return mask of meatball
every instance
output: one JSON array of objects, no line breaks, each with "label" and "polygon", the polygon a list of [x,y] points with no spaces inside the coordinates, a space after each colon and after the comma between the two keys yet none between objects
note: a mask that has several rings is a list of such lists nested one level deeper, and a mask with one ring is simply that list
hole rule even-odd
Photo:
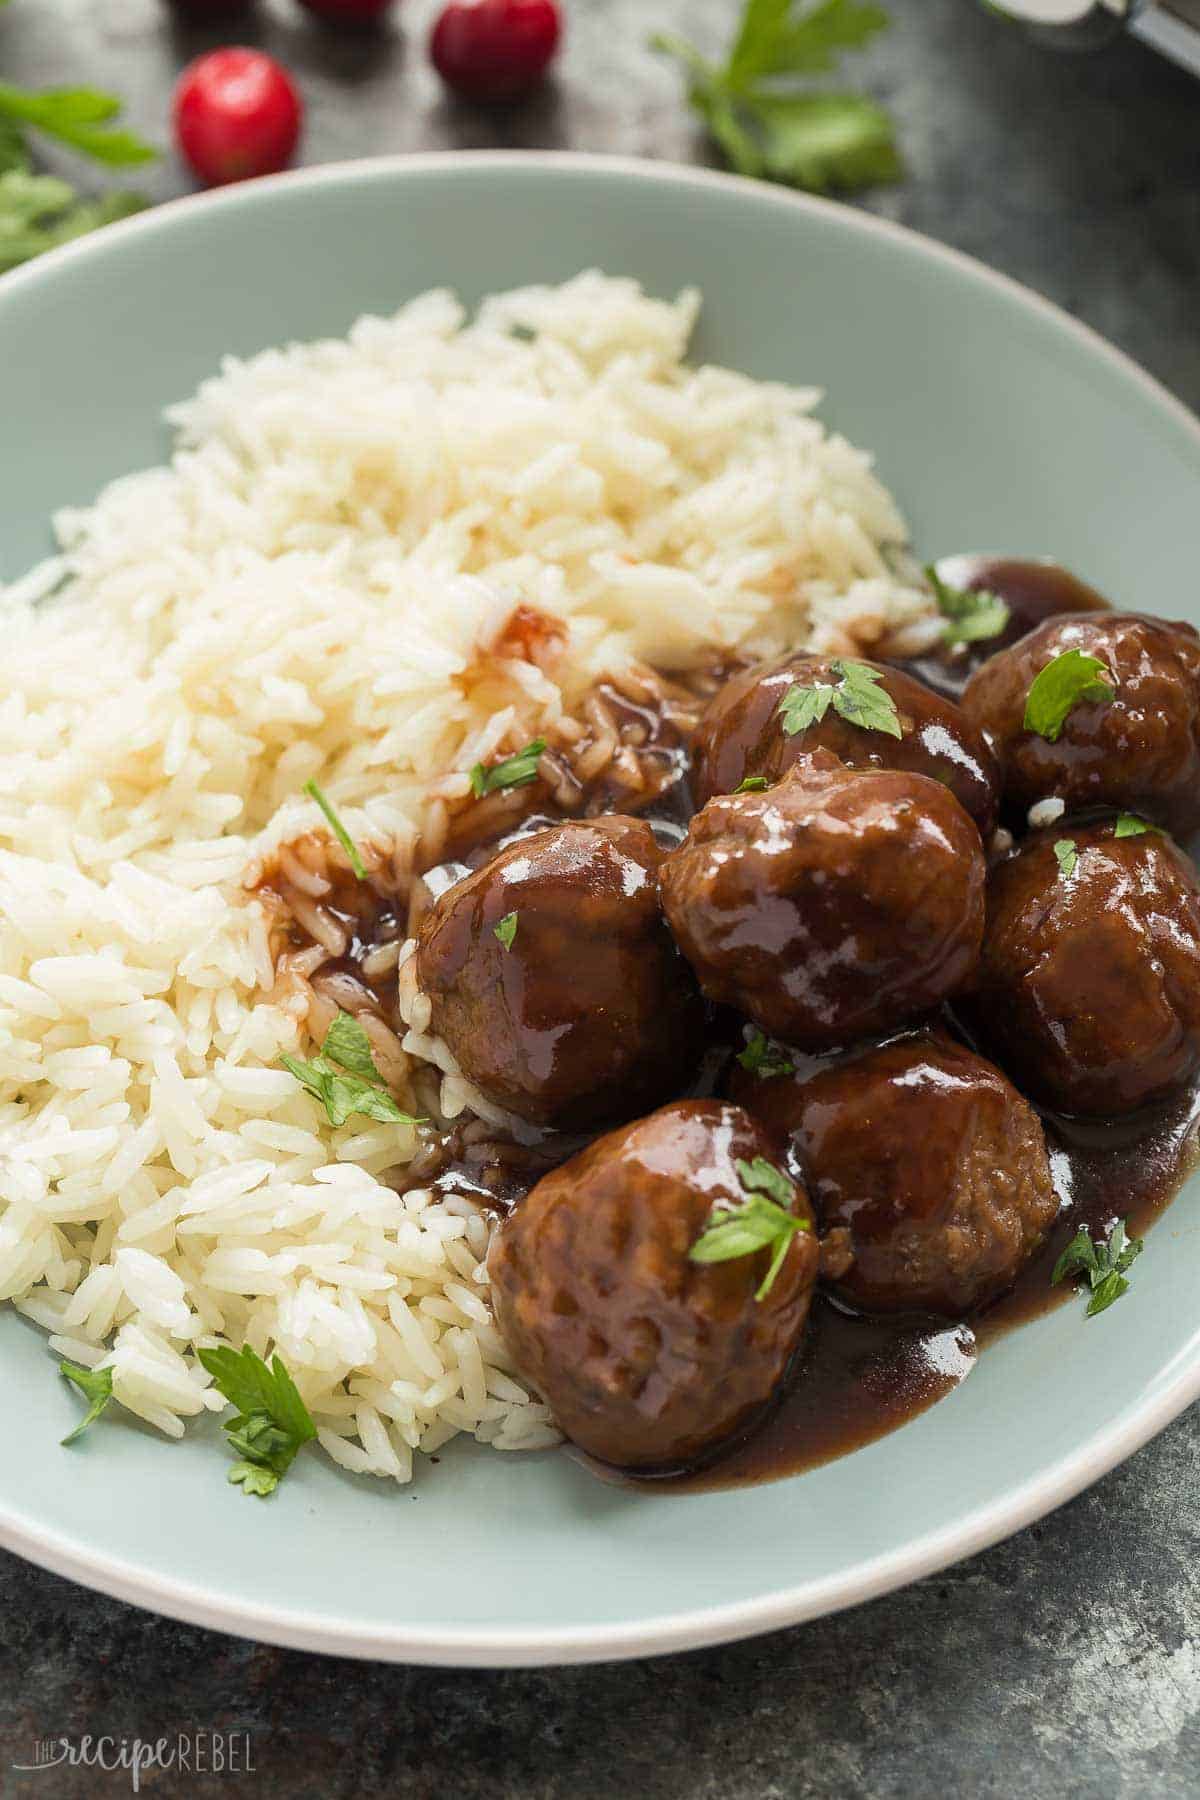
[{"label": "meatball", "polygon": [[443,893],[420,922],[415,955],[417,985],[432,1003],[430,1029],[444,1040],[464,1074],[493,1102],[528,1122],[578,1130],[642,1112],[684,1084],[703,1047],[704,1007],[661,915],[658,874],[663,854],[647,822],[615,816],[561,824],[517,841]]},{"label": "meatball", "polygon": [[667,856],[661,874],[663,902],[673,931],[709,999],[742,1011],[771,1035],[814,1050],[892,1029],[953,995],[973,973],[983,933],[985,864],[978,832],[952,795],[937,781],[895,770],[848,770],[826,751],[817,751],[767,792],[715,798],[694,818],[682,845]]},{"label": "meatball", "polygon": [[769,1141],[744,1110],[721,1101],[683,1101],[608,1134],[541,1181],[496,1232],[488,1259],[498,1325],[520,1372],[545,1398],[563,1432],[591,1454],[620,1467],[665,1470],[692,1465],[756,1422],[783,1376],[803,1334],[817,1272],[818,1252],[806,1196],[798,1187],[790,1209],[808,1225],[793,1235],[770,1289],[755,1299],[772,1260],[769,1248],[719,1263],[695,1263],[688,1254],[705,1230],[714,1207],[742,1205],[748,1198],[736,1165],[770,1155]]},{"label": "meatball", "polygon": [[1154,831],[1117,838],[1112,822],[1055,828],[1030,838],[1018,852],[994,868],[988,880],[986,941],[968,1017],[976,1036],[1032,1098],[1064,1113],[1122,1116],[1165,1096],[1188,1079],[1200,1063],[1200,895],[1193,866],[1168,838]]},{"label": "meatball", "polygon": [[[1022,809],[1046,797],[1060,797],[1072,809],[1095,805],[1130,808],[1184,836],[1200,826],[1200,639],[1188,623],[1167,623],[1138,615],[1091,613],[1052,619],[983,665],[966,687],[962,706],[974,726],[991,734],[1003,767],[1005,798]],[[1071,708],[1054,742],[1024,728],[1026,701],[1034,679],[1054,659],[1072,649],[1100,660],[1116,690],[1111,700],[1080,701]]]},{"label": "meatball", "polygon": [[929,1311],[954,1317],[982,1307],[1009,1287],[1044,1237],[1059,1211],[1040,1120],[1000,1071],[937,1028],[918,1033],[805,1073],[762,1079],[737,1071],[732,1091],[798,1160],[828,1238],[848,1233],[854,1261],[835,1287],[854,1307],[870,1312]]},{"label": "meatball", "polygon": [[1000,789],[999,770],[989,746],[954,704],[935,694],[899,669],[868,663],[881,677],[880,687],[894,700],[903,734],[900,738],[847,721],[831,705],[822,719],[788,736],[779,708],[793,686],[836,685],[841,678],[833,660],[811,655],[792,655],[733,676],[718,691],[706,709],[693,748],[694,786],[699,802],[735,791],[748,776],[774,781],[801,758],[820,748],[835,754],[846,767],[893,769],[926,776],[944,783],[973,818],[986,841],[995,825]]},{"label": "meatball", "polygon": [[1008,622],[996,636],[963,643],[944,643],[918,657],[897,660],[896,665],[951,701],[959,702],[969,679],[986,659],[1015,642],[1049,618],[1066,613],[1110,610],[1108,602],[1096,591],[1066,569],[1051,561],[999,557],[951,556],[941,559],[935,569],[942,582],[965,593],[987,592],[998,596],[1008,606]]}]

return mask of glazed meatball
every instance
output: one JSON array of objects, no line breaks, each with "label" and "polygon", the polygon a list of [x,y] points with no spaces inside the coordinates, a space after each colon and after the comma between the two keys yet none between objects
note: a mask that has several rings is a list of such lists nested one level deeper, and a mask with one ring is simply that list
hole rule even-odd
[{"label": "glazed meatball", "polygon": [[698,802],[735,791],[748,776],[775,781],[801,758],[820,748],[832,753],[849,768],[895,769],[942,781],[972,817],[986,841],[995,825],[1000,786],[998,768],[989,746],[954,704],[936,695],[899,669],[868,663],[881,677],[880,687],[894,700],[903,735],[899,738],[846,721],[831,705],[822,719],[789,736],[779,706],[792,687],[837,684],[841,678],[833,660],[811,655],[792,655],[738,674],[724,683],[706,709],[693,748],[694,786]]},{"label": "glazed meatball", "polygon": [[1154,831],[1118,838],[1110,822],[1075,826],[1066,823],[1033,837],[1013,856],[996,866],[989,877],[985,945],[967,1015],[976,1036],[1032,1098],[1067,1114],[1124,1115],[1165,1096],[1184,1082],[1200,1064],[1200,895],[1193,866],[1168,838]]},{"label": "glazed meatball", "polygon": [[658,876],[663,853],[646,822],[617,816],[562,824],[515,842],[442,894],[419,924],[416,953],[416,984],[432,1003],[430,1030],[444,1040],[464,1074],[493,1102],[530,1123],[577,1130],[636,1114],[683,1086],[703,1047],[704,1004],[661,916]]},{"label": "glazed meatball", "polygon": [[1008,606],[1008,622],[994,637],[967,642],[942,643],[919,657],[897,660],[896,665],[951,701],[960,702],[968,680],[989,657],[1006,648],[1050,618],[1066,613],[1110,610],[1109,604],[1097,591],[1053,561],[998,557],[954,556],[941,559],[935,569],[944,583],[965,593],[988,592],[997,596]]},{"label": "glazed meatball", "polygon": [[854,1258],[835,1288],[851,1305],[868,1312],[930,1311],[954,1317],[978,1309],[1007,1289],[1042,1241],[1058,1211],[1041,1124],[1033,1110],[994,1066],[937,1029],[911,1035],[821,1068],[764,1079],[737,1070],[732,1091],[798,1160],[829,1242],[846,1233]]},{"label": "glazed meatball", "polygon": [[808,1225],[793,1236],[772,1284],[760,1301],[755,1297],[772,1261],[768,1248],[721,1263],[695,1263],[688,1254],[707,1228],[714,1206],[740,1206],[748,1198],[736,1165],[771,1154],[765,1134],[742,1109],[721,1101],[684,1101],[610,1133],[542,1180],[501,1226],[488,1260],[497,1322],[520,1373],[543,1395],[563,1432],[595,1457],[622,1467],[666,1470],[695,1464],[757,1421],[787,1369],[805,1328],[819,1257],[806,1196],[798,1187],[790,1209]]},{"label": "glazed meatball", "polygon": [[[1021,810],[1046,797],[1060,797],[1072,809],[1096,805],[1129,808],[1184,836],[1200,826],[1200,639],[1189,624],[1163,622],[1138,615],[1093,613],[1053,619],[983,665],[966,688],[962,707],[975,726],[991,734],[1003,765],[1005,797]],[[1025,703],[1036,675],[1057,657],[1071,649],[1099,659],[1116,691],[1110,700],[1079,701],[1068,714],[1054,742],[1024,728]]]},{"label": "glazed meatball", "polygon": [[823,1048],[894,1028],[951,996],[973,973],[983,932],[985,864],[978,832],[952,795],[937,781],[896,771],[849,770],[826,751],[816,751],[768,792],[715,798],[694,818],[682,845],[665,859],[661,875],[663,902],[674,933],[709,999],[734,1007],[775,1037],[806,1048]]}]

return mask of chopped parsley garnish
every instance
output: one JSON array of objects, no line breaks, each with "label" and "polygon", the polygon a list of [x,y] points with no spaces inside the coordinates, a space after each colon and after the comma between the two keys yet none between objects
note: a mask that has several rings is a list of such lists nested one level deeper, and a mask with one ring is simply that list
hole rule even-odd
[{"label": "chopped parsley garnish", "polygon": [[1117,818],[1114,831],[1115,838],[1121,839],[1153,833],[1162,835],[1161,828],[1132,814],[1122,813]]},{"label": "chopped parsley garnish", "polygon": [[236,1417],[224,1425],[231,1447],[240,1458],[228,1471],[228,1481],[261,1498],[273,1493],[303,1445],[317,1438],[315,1425],[279,1355],[275,1354],[269,1367],[251,1348],[245,1346],[239,1353],[229,1348],[200,1349],[197,1356],[220,1393],[238,1409]]},{"label": "chopped parsley garnish", "polygon": [[511,949],[518,930],[518,913],[514,911],[504,917],[493,929],[493,934],[507,952]]},{"label": "chopped parsley garnish", "polygon": [[735,1260],[769,1247],[774,1251],[767,1273],[755,1294],[756,1303],[765,1299],[774,1283],[792,1241],[798,1233],[812,1230],[808,1219],[797,1217],[790,1209],[795,1197],[795,1185],[767,1159],[758,1156],[751,1162],[737,1160],[736,1167],[747,1198],[735,1206],[714,1205],[702,1234],[690,1248],[689,1259],[704,1264]]},{"label": "chopped parsley garnish", "polygon": [[774,1078],[794,1072],[795,1066],[791,1059],[760,1030],[754,1028],[744,1046],[735,1059],[748,1072],[764,1080]]},{"label": "chopped parsley garnish", "polygon": [[327,1033],[320,1053],[309,1062],[284,1054],[280,1062],[306,1090],[313,1094],[324,1106],[331,1126],[341,1127],[351,1115],[360,1114],[376,1120],[415,1126],[425,1121],[403,1112],[388,1092],[373,1059],[367,1035],[360,1022],[340,1011]]},{"label": "chopped parsley garnish", "polygon": [[482,798],[495,791],[528,785],[537,779],[537,763],[547,747],[544,738],[536,738],[515,754],[497,764],[487,767],[481,762],[474,765],[470,773],[471,791],[475,798]]},{"label": "chopped parsley garnish", "polygon": [[1054,845],[1054,853],[1062,875],[1069,878],[1074,873],[1078,858],[1077,846],[1075,840],[1064,838],[1056,841]]},{"label": "chopped parsley garnish", "polygon": [[85,1415],[68,1435],[61,1441],[64,1446],[74,1443],[105,1411],[113,1395],[113,1368],[90,1369],[65,1360],[60,1363],[60,1373],[78,1388],[89,1402]]},{"label": "chopped parsley garnish", "polygon": [[814,89],[806,79],[834,71],[842,54],[861,48],[890,24],[886,11],[869,0],[746,0],[738,33],[723,64],[708,60],[687,39],[659,32],[650,39],[651,47],[680,61],[687,76],[689,101],[733,167],[741,174],[767,178],[818,191],[834,188],[848,191],[899,178],[902,168],[891,119],[885,109],[863,95]]},{"label": "chopped parsley garnish", "polygon": [[1105,665],[1098,659],[1073,648],[1057,656],[1038,673],[1028,692],[1023,722],[1024,728],[1051,742],[1057,741],[1067,717],[1077,705],[1087,702],[1106,702],[1112,699],[1116,691]]},{"label": "chopped parsley garnish", "polygon": [[1094,1243],[1086,1229],[1081,1229],[1059,1258],[1051,1275],[1051,1284],[1056,1285],[1072,1275],[1085,1275],[1091,1293],[1085,1316],[1092,1317],[1107,1309],[1129,1289],[1125,1274],[1144,1247],[1143,1239],[1128,1240],[1126,1236],[1126,1220],[1114,1224],[1107,1242]]},{"label": "chopped parsley garnish", "polygon": [[734,791],[735,794],[766,791],[770,785],[766,777],[759,775],[746,776]]},{"label": "chopped parsley garnish", "polygon": [[899,739],[903,734],[894,700],[882,685],[883,673],[862,662],[837,659],[830,666],[837,679],[835,683],[818,682],[790,687],[778,708],[786,736],[794,736],[825,717],[831,706],[847,722],[867,730],[877,730]]},{"label": "chopped parsley garnish", "polygon": [[1002,598],[988,590],[973,591],[956,588],[943,580],[933,565],[928,565],[924,571],[931,586],[937,606],[946,621],[942,634],[942,642],[953,648],[994,638],[1003,632],[1010,620],[1010,608]]},{"label": "chopped parsley garnish", "polygon": [[357,847],[332,805],[315,780],[311,779],[304,784],[303,791],[314,801],[326,818],[336,838],[346,853],[352,869],[358,880],[363,881],[367,879],[367,871]]}]

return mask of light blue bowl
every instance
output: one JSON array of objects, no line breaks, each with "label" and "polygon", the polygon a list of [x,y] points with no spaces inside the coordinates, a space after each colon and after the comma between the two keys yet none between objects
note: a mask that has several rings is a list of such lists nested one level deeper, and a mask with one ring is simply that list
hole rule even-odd
[{"label": "light blue bowl", "polygon": [[[467,296],[594,267],[634,275],[660,295],[697,283],[707,299],[696,353],[761,375],[827,387],[826,420],[875,451],[927,557],[962,548],[1054,555],[1125,604],[1200,619],[1195,549],[1200,490],[1200,425],[1135,367],[1065,316],[979,266],[868,216],[731,179],[609,160],[501,155],[421,158],[320,170],[176,204],[54,254],[0,282],[3,480],[0,484],[0,575],[11,578],[48,549],[48,513],[165,454],[162,406],[188,394],[224,354],[329,333],[437,283]],[[851,1604],[963,1557],[1046,1512],[1123,1459],[1200,1394],[1200,1311],[1195,1300],[1200,1183],[1194,1180],[1150,1238],[1127,1299],[1095,1322],[1073,1302],[989,1348],[962,1389],[897,1434],[801,1478],[741,1491],[682,1497],[608,1489],[559,1454],[523,1459],[454,1446],[407,1491],[347,1476],[307,1455],[272,1502],[253,1504],[224,1482],[227,1459],[212,1421],[176,1447],[125,1423],[107,1424],[70,1453],[57,1442],[79,1413],[37,1331],[0,1309],[0,1544],[110,1593],[205,1624],[314,1649],[437,1663],[534,1663],[638,1655],[754,1633]]]}]

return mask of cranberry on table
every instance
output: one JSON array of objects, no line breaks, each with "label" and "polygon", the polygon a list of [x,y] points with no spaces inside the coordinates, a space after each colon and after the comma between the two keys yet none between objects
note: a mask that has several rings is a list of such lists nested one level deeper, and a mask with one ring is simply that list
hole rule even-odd
[{"label": "cranberry on table", "polygon": [[299,139],[303,113],[301,98],[285,70],[267,55],[249,48],[227,47],[202,55],[185,68],[176,86],[173,111],[175,133],[180,150],[198,179],[208,186],[278,172],[289,164]]},{"label": "cranberry on table", "polygon": [[445,85],[468,99],[487,102],[511,101],[522,97],[539,82],[556,53],[561,35],[561,19],[556,0],[450,0],[435,24],[430,41],[430,56]]}]

